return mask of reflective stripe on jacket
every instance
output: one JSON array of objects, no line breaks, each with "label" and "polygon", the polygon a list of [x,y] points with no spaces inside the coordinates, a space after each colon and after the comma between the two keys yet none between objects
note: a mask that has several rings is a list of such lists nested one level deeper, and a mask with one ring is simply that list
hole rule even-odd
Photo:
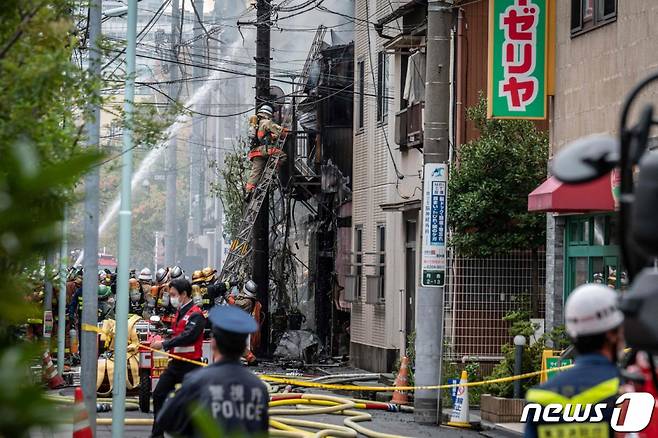
[{"label": "reflective stripe on jacket", "polygon": [[[173,353],[188,359],[198,359],[202,357],[203,337],[203,330],[192,345],[176,346],[172,348],[172,353]],[[173,337],[175,338],[183,333],[190,317],[194,314],[204,315],[202,311],[196,304],[191,304],[183,317],[179,318],[178,310],[174,319],[175,323],[173,326]]]},{"label": "reflective stripe on jacket", "polygon": [[[566,410],[552,415],[561,419],[557,422],[545,422],[541,416],[538,422],[534,422],[533,412],[529,412],[529,416],[526,420],[525,438],[550,438],[554,437],[593,438],[606,438],[615,436],[610,424],[615,402],[619,392],[620,382],[618,369],[610,360],[599,354],[587,354],[576,357],[576,365],[571,369],[561,372],[539,387],[532,388],[527,391],[526,398],[529,403],[536,403],[544,407],[551,405],[560,405]],[[572,417],[576,414],[591,421],[571,422],[566,422],[562,419],[565,414]],[[593,408],[597,404],[606,404],[605,408],[599,412]],[[594,421],[599,413],[604,417],[600,420]]]}]

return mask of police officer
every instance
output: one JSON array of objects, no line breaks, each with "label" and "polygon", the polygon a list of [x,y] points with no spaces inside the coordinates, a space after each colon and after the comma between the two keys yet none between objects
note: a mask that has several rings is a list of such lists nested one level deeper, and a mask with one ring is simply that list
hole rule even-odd
[{"label": "police officer", "polygon": [[190,418],[188,407],[193,401],[200,409],[207,409],[217,423],[220,429],[229,436],[266,436],[268,428],[268,404],[269,398],[266,386],[255,374],[240,365],[240,359],[245,349],[248,334],[257,330],[257,324],[251,316],[235,306],[216,306],[210,310],[209,319],[212,324],[214,357],[215,362],[207,367],[189,374],[185,379],[182,386],[173,397],[168,400],[156,420],[158,427],[169,433],[190,436],[195,436],[194,422]]},{"label": "police officer", "polygon": [[[166,341],[153,343],[151,348],[169,350],[173,354],[189,360],[200,362],[202,356],[203,336],[205,320],[201,309],[193,303],[191,296],[191,285],[187,279],[181,277],[171,281],[169,285],[169,294],[172,306],[177,309],[174,319],[173,332],[173,337]],[[170,392],[174,390],[176,384],[181,383],[187,373],[198,368],[198,365],[184,360],[172,359],[167,368],[160,377],[153,394],[154,418],[156,418],[165,400]],[[152,437],[162,437],[164,431],[158,427],[158,422],[153,422]]]},{"label": "police officer", "polygon": [[[618,396],[620,381],[616,362],[623,350],[624,344],[621,328],[623,316],[617,305],[617,293],[608,287],[600,284],[585,284],[575,289],[566,301],[565,308],[565,320],[566,330],[573,342],[578,354],[575,360],[575,366],[551,378],[541,386],[529,390],[526,395],[527,401],[540,404],[544,408],[550,404],[558,404],[569,410],[576,404],[582,405],[604,403],[608,405],[603,412],[603,420],[596,422],[551,423],[527,421],[525,432],[527,438],[560,436],[577,437],[613,437],[614,433],[610,425],[615,401]],[[595,409],[590,409],[590,418],[596,415]]]}]

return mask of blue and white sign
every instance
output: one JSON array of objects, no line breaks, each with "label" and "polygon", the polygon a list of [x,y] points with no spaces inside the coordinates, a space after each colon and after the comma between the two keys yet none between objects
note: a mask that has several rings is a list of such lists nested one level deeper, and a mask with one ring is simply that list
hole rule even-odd
[{"label": "blue and white sign", "polygon": [[423,220],[423,232],[422,269],[421,284],[425,287],[439,287],[445,285],[446,258],[447,210],[447,190],[448,168],[447,164],[429,163],[424,167]]}]

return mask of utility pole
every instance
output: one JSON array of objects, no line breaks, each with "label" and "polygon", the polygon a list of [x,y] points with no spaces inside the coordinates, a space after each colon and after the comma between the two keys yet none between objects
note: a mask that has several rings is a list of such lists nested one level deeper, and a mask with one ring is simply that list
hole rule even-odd
[{"label": "utility pole", "polygon": [[[269,294],[269,192],[265,197],[255,223],[253,233],[253,242],[252,277],[258,288],[258,296],[262,304],[262,311],[266,316],[261,327],[261,353],[269,354],[269,303],[270,299]],[[256,96],[255,103],[257,108],[270,101],[270,34],[271,0],[256,0],[257,17],[256,62]]]},{"label": "utility pole", "polygon": [[126,75],[124,105],[125,119],[123,134],[121,187],[121,201],[119,215],[119,233],[116,311],[116,331],[114,355],[115,363],[113,382],[112,438],[122,438],[124,434],[125,400],[126,396],[127,328],[129,300],[128,291],[131,241],[131,202],[132,192],[131,185],[132,175],[133,125],[135,82],[137,7],[137,0],[129,0],[128,5],[126,63]]},{"label": "utility pole", "polygon": [[[202,210],[201,195],[202,175],[201,166],[202,144],[203,138],[202,134],[205,122],[201,115],[194,113],[192,117],[192,130],[189,148],[190,191],[189,216],[189,224],[188,255],[197,255],[195,249],[198,238],[201,234]],[[194,21],[193,34],[194,41],[192,60],[194,64],[193,71],[193,77],[197,78],[193,83],[193,91],[198,90],[200,81],[197,79],[204,75],[204,69],[198,66],[202,64],[204,56],[203,49],[203,29],[202,25],[204,0],[192,0],[194,8],[198,14],[198,18]]]},{"label": "utility pole", "polygon": [[[94,167],[87,175],[85,179],[84,238],[84,269],[82,294],[83,302],[81,328],[85,325],[96,326],[98,321],[98,261],[100,176],[98,167]],[[98,349],[96,332],[81,330],[79,334],[81,359],[81,385],[89,418],[92,434],[96,436],[96,392]],[[88,71],[92,77],[100,77],[101,71],[101,52],[100,47],[102,8],[102,0],[90,0],[89,5],[88,39],[89,43],[88,56]],[[89,118],[85,123],[85,128],[87,139],[87,147],[91,149],[99,149],[100,125],[100,107],[96,104],[91,104],[89,111]],[[100,94],[100,89],[94,91]]]},{"label": "utility pole", "polygon": [[[166,165],[166,194],[165,217],[165,258],[164,262],[165,266],[172,266],[175,264],[177,244],[176,239],[176,207],[177,157],[177,140],[174,134],[169,142],[165,159]],[[169,91],[172,98],[177,100],[178,96],[179,85],[177,82],[179,78],[179,66],[176,64],[178,51],[178,39],[180,32],[179,28],[180,24],[179,11],[179,0],[172,0],[171,27],[171,34],[170,38],[171,50],[171,57],[172,61],[169,65],[169,75],[171,83]],[[172,101],[171,105],[172,109],[174,105]]]},{"label": "utility pole", "polygon": [[[448,164],[450,147],[449,134],[450,92],[450,42],[452,19],[452,3],[440,0],[428,0],[428,26],[426,42],[426,77],[424,142],[423,147],[424,163],[443,163]],[[416,359],[415,383],[419,386],[442,384],[443,326],[443,302],[444,286],[434,286],[418,287],[416,293],[416,339],[415,343]],[[419,390],[415,392],[414,405],[414,420],[420,423],[439,423],[441,418],[440,391]],[[420,239],[420,253],[423,258],[424,239]],[[426,229],[425,214],[423,214],[423,234]],[[423,178],[427,179],[430,175],[425,174]],[[427,194],[423,191],[424,199]]]}]

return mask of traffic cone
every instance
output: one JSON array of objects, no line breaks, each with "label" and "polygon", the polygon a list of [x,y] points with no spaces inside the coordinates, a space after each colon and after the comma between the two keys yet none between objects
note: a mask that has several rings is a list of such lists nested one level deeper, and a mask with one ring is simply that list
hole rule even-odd
[{"label": "traffic cone", "polygon": [[[407,356],[402,356],[401,363],[399,371],[394,383],[394,386],[399,387],[408,385],[408,368],[409,360]],[[395,390],[391,399],[391,403],[400,405],[404,405],[408,404],[408,394],[404,391]]]},{"label": "traffic cone", "polygon": [[84,404],[83,395],[82,391],[80,387],[76,387],[75,390],[74,416],[73,433],[73,438],[93,438],[88,416],[88,413]]},{"label": "traffic cone", "polygon": [[447,425],[451,426],[469,428],[471,427],[469,420],[469,406],[468,387],[464,386],[468,381],[467,371],[463,370],[461,374],[459,385],[457,389],[457,393],[450,419]]},{"label": "traffic cone", "polygon": [[43,366],[43,370],[44,377],[50,389],[56,389],[66,385],[62,377],[58,374],[57,369],[53,364],[52,359],[48,351],[45,351],[42,358]]}]

